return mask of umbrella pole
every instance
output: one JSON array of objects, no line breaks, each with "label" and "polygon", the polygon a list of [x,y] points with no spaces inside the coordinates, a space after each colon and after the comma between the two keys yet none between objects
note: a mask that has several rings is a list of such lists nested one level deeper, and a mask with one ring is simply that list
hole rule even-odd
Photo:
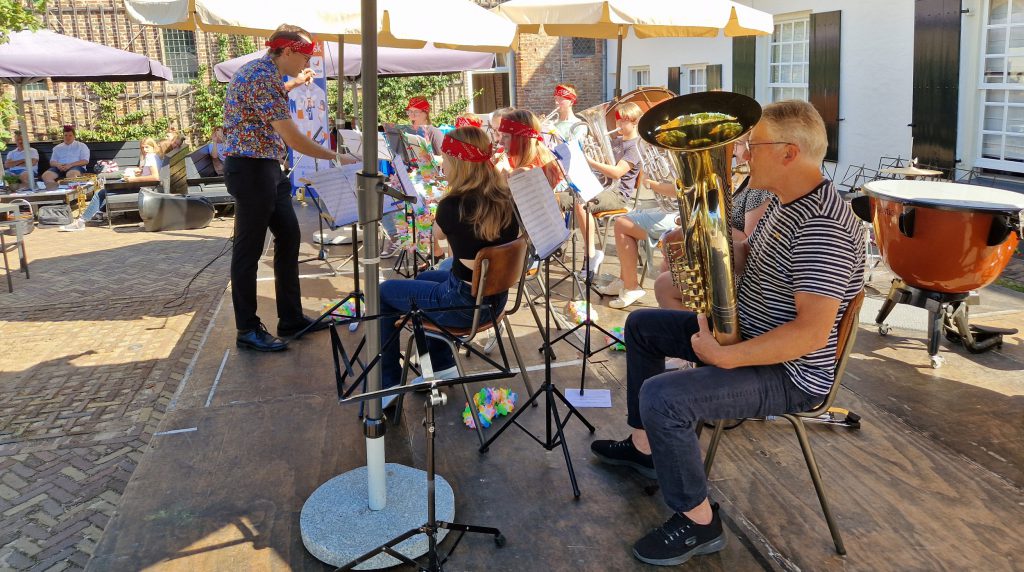
[{"label": "umbrella pole", "polygon": [[622,58],[623,38],[623,31],[620,25],[617,35],[617,47],[616,70],[616,86],[614,92],[614,97],[617,99],[621,97],[622,93],[621,84],[622,86],[621,77]]},{"label": "umbrella pole", "polygon": [[23,84],[19,83],[15,85],[16,101],[18,112],[18,122],[23,142],[24,155],[26,170],[28,178],[28,190],[35,190],[35,182],[33,170],[33,164],[30,149],[30,145],[31,141],[28,134],[27,125],[25,118],[25,109],[23,89]]},{"label": "umbrella pole", "polygon": [[[365,267],[365,301],[366,313],[371,316],[379,314],[379,265],[378,224],[382,214],[382,196],[378,189],[383,181],[378,169],[378,143],[376,126],[378,121],[377,98],[377,11],[376,0],[361,0],[362,33],[363,135],[363,169],[358,178],[359,188],[358,204],[360,221],[364,228],[364,247],[366,255],[362,260]],[[364,435],[366,439],[368,494],[368,505],[371,510],[382,510],[386,505],[386,488],[384,434],[386,426],[380,398],[367,402],[364,420]],[[364,321],[368,355],[375,356],[380,352],[379,323],[375,320]],[[380,391],[382,383],[380,367],[370,369],[366,392]]]},{"label": "umbrella pole", "polygon": [[337,63],[338,70],[336,79],[338,96],[337,99],[337,107],[335,125],[336,129],[340,132],[344,127],[345,118],[344,117],[344,104],[343,106],[344,96],[344,39],[343,35],[338,35],[337,40],[338,44]]}]

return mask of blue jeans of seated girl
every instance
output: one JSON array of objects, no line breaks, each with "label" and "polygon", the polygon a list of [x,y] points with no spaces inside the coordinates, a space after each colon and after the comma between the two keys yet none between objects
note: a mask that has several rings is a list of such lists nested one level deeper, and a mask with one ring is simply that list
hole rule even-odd
[{"label": "blue jeans of seated girl", "polygon": [[[475,301],[471,293],[471,286],[448,271],[435,270],[420,273],[415,280],[388,280],[380,285],[380,314],[403,313],[410,311],[412,301],[425,312],[426,318],[440,326],[464,328],[472,325],[473,309],[442,311],[436,309],[473,305]],[[401,383],[402,368],[400,364],[400,337],[390,344],[385,343],[396,330],[396,318],[382,318],[380,322],[382,388],[397,386]],[[438,371],[456,366],[454,358],[445,342],[428,338],[432,369]],[[507,300],[507,292],[484,298],[484,302],[500,313]],[[481,324],[492,319],[491,309],[481,310]]]},{"label": "blue jeans of seated girl", "polygon": [[82,215],[82,220],[89,221],[104,207],[106,195],[106,190],[100,190],[94,194]]}]

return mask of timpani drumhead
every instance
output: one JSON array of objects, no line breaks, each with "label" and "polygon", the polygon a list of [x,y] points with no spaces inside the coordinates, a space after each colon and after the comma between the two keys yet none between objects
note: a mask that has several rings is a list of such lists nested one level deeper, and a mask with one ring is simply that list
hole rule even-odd
[{"label": "timpani drumhead", "polygon": [[978,212],[1016,212],[1024,210],[1024,194],[1006,190],[949,182],[904,180],[877,180],[866,183],[863,187],[869,196],[890,200],[912,206],[919,206],[947,210]]}]

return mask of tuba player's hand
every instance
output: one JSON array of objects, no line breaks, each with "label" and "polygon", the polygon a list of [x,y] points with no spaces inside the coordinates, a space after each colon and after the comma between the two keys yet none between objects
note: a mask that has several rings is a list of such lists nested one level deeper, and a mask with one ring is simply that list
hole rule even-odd
[{"label": "tuba player's hand", "polygon": [[706,315],[702,313],[697,315],[699,331],[691,336],[691,347],[702,363],[709,365],[721,367],[726,367],[723,363],[722,354],[723,346],[720,345],[710,329]]}]

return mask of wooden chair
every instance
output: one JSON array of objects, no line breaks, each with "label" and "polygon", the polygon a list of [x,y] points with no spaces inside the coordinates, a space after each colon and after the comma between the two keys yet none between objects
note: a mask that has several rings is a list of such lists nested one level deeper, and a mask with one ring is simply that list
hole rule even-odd
[{"label": "wooden chair", "polygon": [[[527,267],[528,241],[524,235],[511,242],[482,249],[476,254],[471,289],[477,308],[474,312],[471,325],[466,328],[439,327],[429,322],[424,322],[426,336],[446,343],[454,356],[460,377],[467,374],[459,349],[467,348],[478,334],[494,328],[495,323],[503,325],[495,334],[500,337],[502,328],[510,343],[515,358],[529,395],[533,394],[534,390],[520,352],[508,317],[518,310],[522,301]],[[518,284],[518,290],[512,310],[503,310],[492,320],[482,320],[480,307],[485,297],[508,291]],[[415,340],[410,336],[406,349],[402,380],[403,385],[407,382]],[[395,423],[401,418],[401,408],[403,404],[404,393],[398,397]],[[476,429],[481,446],[484,442],[481,423],[477,420]],[[473,401],[466,384],[461,384],[467,402],[472,405]],[[508,362],[501,348],[502,359]]]},{"label": "wooden chair", "polygon": [[[813,418],[825,414],[831,406],[839,390],[847,361],[856,337],[859,312],[864,299],[863,289],[849,304],[838,325],[837,358],[833,385],[822,403],[811,411],[780,415],[792,424],[796,433],[813,483],[838,554],[845,555],[846,551],[827,499],[818,467],[803,422],[803,418]],[[727,420],[717,420],[710,441],[705,459],[705,473],[709,475],[722,434]]]},{"label": "wooden chair", "polygon": [[[605,211],[599,211],[591,213],[596,222],[595,233],[600,233],[600,249],[604,250],[606,246],[609,234],[612,232],[616,219],[633,211],[639,208],[640,204],[641,186],[641,181],[643,181],[645,174],[642,168],[638,171],[633,190],[634,190],[634,195],[632,199],[632,204],[624,208]],[[617,179],[611,188],[618,190],[618,181]]]}]

